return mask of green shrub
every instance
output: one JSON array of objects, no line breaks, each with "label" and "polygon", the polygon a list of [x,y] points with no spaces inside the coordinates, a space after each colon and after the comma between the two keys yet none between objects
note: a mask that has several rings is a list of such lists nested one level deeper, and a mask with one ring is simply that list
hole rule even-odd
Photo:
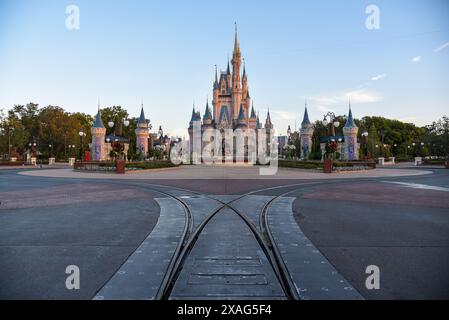
[{"label": "green shrub", "polygon": [[131,169],[152,169],[163,168],[174,167],[178,166],[167,160],[151,160],[153,161],[134,162],[130,162],[126,163],[126,168]]},{"label": "green shrub", "polygon": [[305,161],[285,160],[279,160],[278,164],[280,168],[281,167],[293,168],[306,169],[321,169],[323,168],[323,164],[321,162],[317,161]]}]

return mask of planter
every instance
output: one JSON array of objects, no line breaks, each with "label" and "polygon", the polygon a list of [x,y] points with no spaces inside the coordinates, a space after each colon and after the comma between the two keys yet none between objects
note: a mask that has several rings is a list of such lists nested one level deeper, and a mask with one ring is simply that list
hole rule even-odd
[{"label": "planter", "polygon": [[69,166],[72,166],[73,167],[75,163],[75,158],[69,158],[68,161]]},{"label": "planter", "polygon": [[55,163],[55,158],[53,157],[51,158],[49,158],[49,165],[54,165]]},{"label": "planter", "polygon": [[10,160],[12,162],[16,162],[17,160],[17,158],[15,157],[11,157]]},{"label": "planter", "polygon": [[324,165],[323,172],[326,173],[332,173],[333,163],[332,159],[324,159]]},{"label": "planter", "polygon": [[125,174],[125,167],[126,161],[124,160],[117,160],[116,163],[116,173],[119,174]]},{"label": "planter", "polygon": [[383,157],[379,157],[378,160],[378,162],[380,166],[384,166],[385,164],[385,158]]}]

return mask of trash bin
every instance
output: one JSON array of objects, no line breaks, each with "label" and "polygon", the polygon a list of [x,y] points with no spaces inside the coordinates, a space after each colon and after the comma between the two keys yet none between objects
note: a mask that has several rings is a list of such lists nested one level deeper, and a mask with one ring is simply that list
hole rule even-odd
[{"label": "trash bin", "polygon": [[126,161],[124,160],[117,160],[116,163],[116,173],[121,174],[125,174],[125,167]]}]

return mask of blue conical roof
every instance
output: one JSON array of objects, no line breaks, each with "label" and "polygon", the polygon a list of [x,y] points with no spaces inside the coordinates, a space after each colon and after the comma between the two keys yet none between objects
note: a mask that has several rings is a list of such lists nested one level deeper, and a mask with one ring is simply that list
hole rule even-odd
[{"label": "blue conical roof", "polygon": [[146,123],[146,119],[144,113],[143,104],[142,106],[140,116],[138,120],[138,122],[139,124]]},{"label": "blue conical roof", "polygon": [[192,111],[191,120],[189,121],[193,122],[191,121],[195,121],[196,114],[194,105]]},{"label": "blue conical roof", "polygon": [[349,113],[346,123],[344,127],[347,128],[352,128],[357,127],[354,121],[352,113],[351,107],[349,107]]},{"label": "blue conical roof", "polygon": [[301,126],[302,124],[302,126],[311,124],[308,113],[307,105],[305,108],[304,116]]},{"label": "blue conical roof", "polygon": [[238,118],[239,122],[241,120],[245,120],[245,115],[243,107],[243,105],[241,104]]},{"label": "blue conical roof", "polygon": [[211,120],[212,118],[211,110],[210,109],[208,103],[208,101],[207,101],[205,113],[203,119],[207,120]]},{"label": "blue conical roof", "polygon": [[93,125],[93,128],[105,128],[102,121],[100,110],[100,108],[98,108],[98,111],[96,116],[95,121]]},{"label": "blue conical roof", "polygon": [[252,119],[256,119],[256,115],[253,104],[251,110],[251,114],[250,118]]}]

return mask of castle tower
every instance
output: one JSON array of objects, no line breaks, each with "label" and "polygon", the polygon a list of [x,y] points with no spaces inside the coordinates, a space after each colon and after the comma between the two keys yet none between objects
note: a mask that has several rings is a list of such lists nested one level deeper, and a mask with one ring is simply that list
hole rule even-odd
[{"label": "castle tower", "polygon": [[237,127],[243,130],[245,130],[247,127],[247,117],[246,117],[244,109],[243,104],[241,104],[238,119],[238,123]]},{"label": "castle tower", "polygon": [[209,107],[208,100],[207,100],[206,104],[206,108],[205,113],[203,117],[203,129],[212,128],[212,125],[213,119],[211,111]]},{"label": "castle tower", "polygon": [[235,34],[234,47],[232,61],[233,70],[232,75],[232,90],[231,88],[232,96],[232,105],[233,119],[238,121],[239,109],[241,105],[242,101],[242,85],[240,77],[240,69],[242,61],[241,53],[238,40],[237,27],[236,25],[235,30]]},{"label": "castle tower", "polygon": [[254,105],[252,105],[251,112],[251,114],[249,118],[249,128],[254,129],[258,128],[257,127],[257,117],[254,109]]},{"label": "castle tower", "polygon": [[343,148],[343,152],[342,159],[351,161],[354,160],[359,160],[359,144],[357,141],[358,128],[354,122],[350,102],[349,104],[349,114],[345,126],[343,127],[344,141]]},{"label": "castle tower", "polygon": [[137,153],[145,156],[148,152],[148,144],[149,130],[149,126],[144,114],[144,110],[142,105],[140,117],[139,117],[135,131],[136,137],[136,151]]},{"label": "castle tower", "polygon": [[105,151],[105,143],[106,129],[103,124],[100,111],[100,107],[98,105],[98,111],[96,116],[95,121],[91,129],[92,141],[91,146],[91,150],[92,160],[97,161],[104,161],[106,156]]},{"label": "castle tower", "polygon": [[310,122],[307,108],[306,104],[303,120],[301,124],[300,134],[301,154],[301,159],[307,160],[309,156],[312,149],[312,138],[314,130],[312,123]]}]

